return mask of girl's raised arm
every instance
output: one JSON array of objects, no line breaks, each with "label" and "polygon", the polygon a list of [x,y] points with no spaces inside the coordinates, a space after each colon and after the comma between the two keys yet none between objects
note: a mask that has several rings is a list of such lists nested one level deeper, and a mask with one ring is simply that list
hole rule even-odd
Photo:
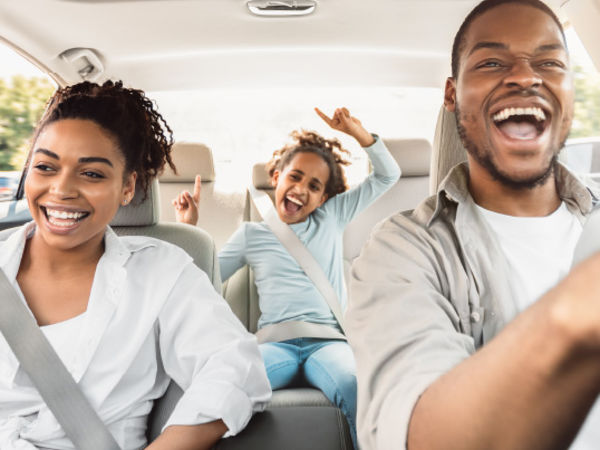
[{"label": "girl's raised arm", "polygon": [[315,107],[316,112],[331,128],[345,133],[355,138],[362,147],[370,147],[375,141],[373,137],[362,125],[358,119],[350,115],[349,111],[346,107],[337,108],[331,118],[324,114],[320,109]]}]

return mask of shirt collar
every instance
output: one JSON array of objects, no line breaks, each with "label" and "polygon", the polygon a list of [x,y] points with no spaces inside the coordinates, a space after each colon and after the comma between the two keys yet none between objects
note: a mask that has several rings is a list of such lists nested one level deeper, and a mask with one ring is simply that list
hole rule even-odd
[{"label": "shirt collar", "polygon": [[35,222],[31,221],[16,229],[4,242],[0,242],[0,267],[5,273],[9,280],[14,281],[16,278],[27,238],[35,229]]},{"label": "shirt collar", "polygon": [[[569,209],[577,211],[580,215],[586,215],[590,213],[595,203],[600,197],[600,193],[595,189],[586,185],[576,176],[565,167],[561,162],[556,163],[555,177],[557,189],[559,196],[567,205]],[[467,199],[471,197],[468,187],[469,169],[467,162],[462,162],[453,167],[441,183],[436,196],[436,200],[434,212],[428,223],[428,226],[434,221],[444,208],[449,201],[458,204],[464,203]]]},{"label": "shirt collar", "polygon": [[[8,237],[4,242],[0,242],[0,266],[10,280],[14,281],[16,278],[27,239],[35,232],[36,222],[32,221],[25,224]],[[118,266],[124,266],[132,254],[147,247],[154,245],[151,240],[144,239],[138,241],[134,240],[126,242],[118,237],[116,233],[111,228],[107,226],[104,237],[105,251],[103,258],[107,260],[111,264],[115,264]]]}]

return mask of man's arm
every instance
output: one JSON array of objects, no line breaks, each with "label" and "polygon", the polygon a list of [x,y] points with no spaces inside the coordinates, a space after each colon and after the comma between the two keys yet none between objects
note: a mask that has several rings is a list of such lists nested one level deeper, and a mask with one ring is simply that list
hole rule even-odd
[{"label": "man's arm", "polygon": [[588,261],[532,307],[522,314],[481,350],[475,352],[473,338],[460,332],[460,320],[447,295],[449,282],[464,283],[459,279],[444,279],[444,248],[433,240],[427,241],[427,233],[407,219],[394,219],[379,230],[353,266],[350,307],[347,317],[350,338],[357,360],[359,387],[359,436],[364,447],[381,449],[403,448],[406,442],[412,448],[565,448],[575,435],[597,395],[600,387],[600,255]]},{"label": "man's arm", "polygon": [[[600,353],[598,349],[598,336],[593,336],[585,330],[590,325],[600,331],[600,291],[597,280],[600,272],[600,254],[587,262],[530,308],[521,314],[487,345],[434,382],[424,393],[415,406],[408,430],[408,447],[420,449],[435,448],[484,448],[489,449],[524,448],[565,449],[571,443],[599,393],[600,383]],[[595,325],[585,320],[585,314],[594,316],[597,320]],[[585,303],[591,307],[587,310],[581,306]]]}]

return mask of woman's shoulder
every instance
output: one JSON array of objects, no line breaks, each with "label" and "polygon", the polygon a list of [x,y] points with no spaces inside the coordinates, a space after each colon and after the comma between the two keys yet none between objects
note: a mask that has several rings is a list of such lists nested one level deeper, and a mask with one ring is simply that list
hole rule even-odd
[{"label": "woman's shoulder", "polygon": [[152,260],[157,264],[163,262],[170,265],[174,264],[180,264],[193,261],[191,257],[182,248],[176,245],[157,238],[146,236],[115,236],[119,243],[118,247],[121,247],[135,259]]}]

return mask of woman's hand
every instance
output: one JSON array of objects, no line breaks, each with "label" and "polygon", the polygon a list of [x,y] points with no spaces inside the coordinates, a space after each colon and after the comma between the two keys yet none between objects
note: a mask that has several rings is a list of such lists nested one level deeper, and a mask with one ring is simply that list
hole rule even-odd
[{"label": "woman's hand", "polygon": [[186,426],[180,425],[174,425],[167,427],[159,437],[146,448],[146,450],[207,450],[212,448],[222,436],[229,430],[222,420],[218,420],[198,425],[190,425]]},{"label": "woman's hand", "polygon": [[201,188],[201,178],[199,174],[195,178],[193,193],[191,195],[189,191],[182,191],[176,198],[171,201],[175,209],[177,222],[190,224],[191,225],[196,225],[199,217],[198,209],[199,205]]},{"label": "woman's hand", "polygon": [[364,128],[359,120],[351,116],[347,108],[337,108],[331,118],[329,117],[316,107],[315,109],[316,113],[332,128],[345,133],[355,138],[362,147],[367,147],[372,145],[375,141],[372,135]]}]

